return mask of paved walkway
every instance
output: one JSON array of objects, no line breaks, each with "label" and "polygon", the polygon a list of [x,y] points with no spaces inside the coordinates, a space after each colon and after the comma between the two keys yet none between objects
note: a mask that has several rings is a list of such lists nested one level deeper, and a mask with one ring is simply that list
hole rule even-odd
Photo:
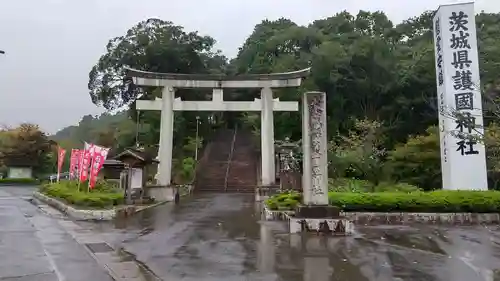
[{"label": "paved walkway", "polygon": [[113,281],[110,275],[104,270],[81,244],[77,242],[59,222],[59,220],[48,215],[22,197],[30,194],[29,188],[25,189],[12,187],[6,188],[0,187],[0,280],[31,281]]},{"label": "paved walkway", "polygon": [[[35,206],[22,199],[25,190],[0,189],[0,260],[0,280],[20,281],[78,281],[82,280],[103,281],[112,280],[111,275],[118,281],[174,280],[233,281],[253,280],[286,281],[374,280],[487,281],[500,280],[500,226],[485,226],[464,227],[414,224],[401,226],[382,225],[378,226],[357,226],[355,235],[350,237],[334,237],[289,235],[285,223],[261,221],[260,208],[251,195],[221,194],[205,194],[183,199],[180,204],[166,204],[124,220],[97,223],[85,222],[75,223],[66,219],[53,209],[43,205]],[[145,276],[136,262],[135,256],[160,277]],[[115,250],[120,246],[133,255],[125,255],[112,249],[115,244]]]},{"label": "paved walkway", "polygon": [[191,197],[182,199],[179,205],[166,204],[139,214],[127,220],[110,223],[79,223],[82,227],[99,231],[110,241],[114,240],[144,263],[163,280],[202,281],[310,281],[349,281],[353,280],[368,281],[403,281],[489,281],[500,280],[500,226],[475,226],[469,227],[416,224],[399,226],[386,225],[372,226],[357,225],[355,235],[348,237],[334,237],[289,235],[286,223],[262,221],[259,206],[252,195],[230,194],[196,194]]}]

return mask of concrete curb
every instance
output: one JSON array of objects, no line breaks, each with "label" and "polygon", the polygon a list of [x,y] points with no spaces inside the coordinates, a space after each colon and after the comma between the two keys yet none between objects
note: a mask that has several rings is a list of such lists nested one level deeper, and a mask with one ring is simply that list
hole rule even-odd
[{"label": "concrete curb", "polygon": [[121,207],[105,210],[89,210],[77,209],[60,201],[56,199],[43,194],[39,192],[34,192],[33,197],[50,206],[60,211],[73,219],[78,220],[111,220],[115,218],[118,214],[123,213],[127,215],[132,215],[139,212],[164,204],[169,201],[164,201],[158,202],[154,204],[145,206],[127,206]]},{"label": "concrete curb", "polygon": [[31,188],[40,186],[40,184],[38,183],[28,183],[30,184],[24,183],[0,183],[0,188],[3,187],[14,187],[27,188]]},{"label": "concrete curb", "polygon": [[[394,224],[417,223],[440,224],[472,225],[479,224],[496,224],[500,223],[500,213],[418,213],[396,212],[389,212],[385,213],[379,212],[341,212],[340,216],[344,217],[356,224]],[[294,211],[283,211],[271,210],[266,206],[264,204],[263,211],[266,220],[284,220],[289,221],[290,215],[294,215]]]}]

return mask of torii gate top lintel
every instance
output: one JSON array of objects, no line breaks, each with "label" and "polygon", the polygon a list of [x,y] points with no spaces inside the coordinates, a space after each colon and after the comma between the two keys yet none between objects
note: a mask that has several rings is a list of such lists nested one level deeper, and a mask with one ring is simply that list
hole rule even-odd
[{"label": "torii gate top lintel", "polygon": [[263,74],[248,74],[232,76],[217,74],[188,74],[151,72],[125,67],[127,77],[132,78],[135,85],[142,86],[168,86],[176,88],[262,88],[269,87],[273,88],[288,87],[300,87],[302,79],[308,77],[311,67],[291,72]]}]

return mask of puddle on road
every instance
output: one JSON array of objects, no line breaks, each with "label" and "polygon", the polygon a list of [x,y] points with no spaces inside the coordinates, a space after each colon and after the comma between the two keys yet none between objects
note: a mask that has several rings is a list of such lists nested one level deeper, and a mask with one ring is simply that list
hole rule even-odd
[{"label": "puddle on road", "polygon": [[179,205],[163,205],[131,218],[119,218],[113,223],[104,223],[87,225],[95,230],[112,236],[121,241],[130,258],[140,257],[144,268],[164,280],[270,280],[300,281],[304,280],[325,281],[377,280],[474,281],[500,281],[500,229],[493,227],[444,227],[425,225],[399,226],[357,226],[355,235],[350,237],[335,237],[291,235],[287,233],[287,225],[282,222],[260,221],[259,205],[253,202],[254,198],[235,195],[222,194],[201,196],[182,201]]}]

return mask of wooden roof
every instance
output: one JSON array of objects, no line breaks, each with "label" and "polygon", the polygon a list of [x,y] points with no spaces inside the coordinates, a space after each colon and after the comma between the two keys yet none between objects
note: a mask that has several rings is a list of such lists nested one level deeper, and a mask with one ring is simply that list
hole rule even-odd
[{"label": "wooden roof", "polygon": [[146,153],[143,149],[133,148],[128,148],[114,157],[113,156],[113,160],[116,160],[121,161],[127,157],[131,157],[141,161],[141,162],[148,163],[159,163],[159,161],[157,160],[148,153]]}]

